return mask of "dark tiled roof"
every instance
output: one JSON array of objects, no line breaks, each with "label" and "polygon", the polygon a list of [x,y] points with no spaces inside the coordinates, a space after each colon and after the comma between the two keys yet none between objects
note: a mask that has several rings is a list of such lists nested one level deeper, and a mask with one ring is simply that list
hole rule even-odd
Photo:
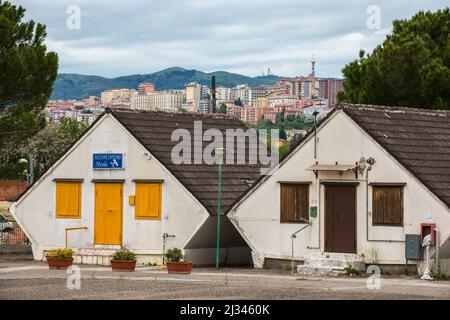
[{"label": "dark tiled roof", "polygon": [[[193,138],[194,121],[202,121],[202,128],[203,132],[209,129],[220,129],[225,137],[225,129],[247,129],[243,123],[235,119],[222,115],[207,115],[142,111],[115,111],[111,114],[150,152],[198,199],[211,214],[217,215],[218,187],[218,165],[196,164],[185,164],[175,165],[171,159],[171,151],[178,141],[171,142],[172,132],[176,129],[187,129]],[[256,180],[260,175],[260,165],[253,165],[223,164],[222,197],[222,213],[226,213],[232,204],[251,187],[247,180]],[[204,147],[211,142],[203,142]],[[245,149],[248,155],[248,142]],[[192,148],[192,159],[194,154]]]},{"label": "dark tiled roof", "polygon": [[438,111],[421,109],[403,108],[363,105],[339,105],[338,107],[354,120],[357,124],[371,136],[400,163],[416,177],[432,192],[450,208],[450,111]]}]

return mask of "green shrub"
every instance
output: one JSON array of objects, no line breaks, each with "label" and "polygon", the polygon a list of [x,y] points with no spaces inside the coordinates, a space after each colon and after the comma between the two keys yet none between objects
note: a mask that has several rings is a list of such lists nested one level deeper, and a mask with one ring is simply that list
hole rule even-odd
[{"label": "green shrub", "polygon": [[53,249],[55,250],[51,250],[47,251],[46,256],[49,257],[63,260],[68,259],[72,259],[73,257],[73,250],[71,249]]},{"label": "green shrub", "polygon": [[113,256],[113,260],[118,260],[135,261],[136,259],[136,254],[128,250],[118,250],[120,251],[116,251]]},{"label": "green shrub", "polygon": [[179,262],[184,260],[184,256],[181,250],[177,248],[167,250],[165,255],[167,259],[168,262]]},{"label": "green shrub", "polygon": [[340,274],[343,276],[351,277],[352,276],[358,275],[361,273],[350,264],[348,264],[348,266],[344,268],[344,271]]},{"label": "green shrub", "polygon": [[448,276],[446,274],[437,272],[435,272],[437,271],[433,272],[431,276],[433,280],[438,281],[444,281],[448,280]]}]

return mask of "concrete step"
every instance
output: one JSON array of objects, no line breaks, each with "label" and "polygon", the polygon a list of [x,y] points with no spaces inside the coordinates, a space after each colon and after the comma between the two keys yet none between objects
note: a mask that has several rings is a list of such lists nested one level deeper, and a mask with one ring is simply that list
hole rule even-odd
[{"label": "concrete step", "polygon": [[74,263],[78,264],[97,265],[109,266],[112,258],[117,249],[90,248],[84,248],[82,249],[74,249]]},{"label": "concrete step", "polygon": [[110,256],[100,255],[95,255],[89,254],[91,255],[84,255],[76,254],[72,257],[74,257],[74,263],[76,264],[97,265],[109,266],[111,264],[110,262],[112,258],[112,253]]},{"label": "concrete step", "polygon": [[308,259],[307,258],[304,262],[305,267],[306,266],[313,267],[327,267],[342,268],[342,269],[347,267],[350,265],[355,269],[362,271],[365,269],[365,262],[362,260],[353,260],[343,259],[329,258],[316,257]]},{"label": "concrete step", "polygon": [[318,266],[298,265],[297,268],[297,273],[304,275],[313,276],[337,276],[344,272],[344,267]]},{"label": "concrete step", "polygon": [[31,255],[32,251],[31,246],[25,245],[0,245],[0,256],[13,255]]},{"label": "concrete step", "polygon": [[329,256],[325,257],[312,257],[304,260],[304,265],[297,265],[297,273],[306,275],[327,276],[336,276],[345,271],[345,267],[346,268],[350,266],[354,269],[361,272],[365,270],[365,261],[347,257],[340,258],[336,256]]}]

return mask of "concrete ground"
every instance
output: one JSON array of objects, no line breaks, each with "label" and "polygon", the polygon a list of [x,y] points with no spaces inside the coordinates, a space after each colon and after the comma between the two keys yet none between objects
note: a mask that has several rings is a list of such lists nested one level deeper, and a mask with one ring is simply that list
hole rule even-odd
[{"label": "concrete ground", "polygon": [[216,299],[222,300],[229,299],[358,299],[450,299],[450,281],[434,282],[421,281],[415,278],[389,278],[381,277],[379,289],[371,281],[368,288],[368,278],[325,278],[304,277],[278,271],[247,269],[222,269],[218,271],[206,268],[194,269],[192,275],[168,275],[166,270],[160,270],[154,267],[138,267],[135,273],[126,273],[112,272],[109,267],[91,266],[86,265],[80,266],[80,289],[69,289],[67,284],[72,287],[77,285],[76,275],[69,274],[64,270],[49,270],[45,263],[30,261],[0,259],[0,299],[191,299],[195,300]]}]

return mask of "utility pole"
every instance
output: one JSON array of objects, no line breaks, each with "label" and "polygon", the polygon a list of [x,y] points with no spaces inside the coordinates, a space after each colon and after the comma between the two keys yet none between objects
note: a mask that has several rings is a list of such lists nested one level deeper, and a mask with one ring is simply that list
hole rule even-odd
[{"label": "utility pole", "polygon": [[219,157],[219,172],[218,193],[217,214],[217,237],[216,258],[216,269],[219,269],[220,257],[220,242],[221,220],[221,203],[222,181],[222,165],[224,152],[224,148],[216,148],[216,153]]},{"label": "utility pole", "polygon": [[33,184],[34,180],[34,158],[32,154],[29,154],[29,185]]}]

